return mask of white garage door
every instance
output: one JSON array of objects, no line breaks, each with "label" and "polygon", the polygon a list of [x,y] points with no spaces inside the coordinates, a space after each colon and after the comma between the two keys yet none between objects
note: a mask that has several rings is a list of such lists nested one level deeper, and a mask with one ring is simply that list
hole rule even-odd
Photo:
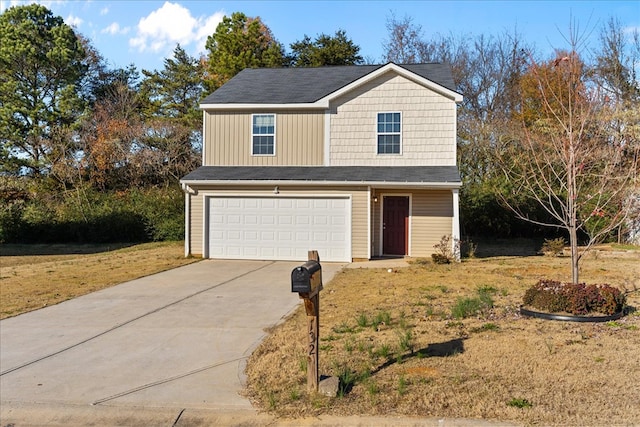
[{"label": "white garage door", "polygon": [[350,199],[346,197],[209,197],[208,256],[212,258],[233,259],[296,260],[307,260],[308,250],[318,250],[321,261],[351,261],[350,238]]}]

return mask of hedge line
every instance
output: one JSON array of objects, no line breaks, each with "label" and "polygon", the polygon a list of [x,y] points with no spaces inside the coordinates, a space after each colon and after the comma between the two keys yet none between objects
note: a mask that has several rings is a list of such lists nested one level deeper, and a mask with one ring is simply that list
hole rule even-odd
[{"label": "hedge line", "polygon": [[101,243],[182,240],[184,236],[184,197],[179,187],[155,188],[141,190],[135,189],[123,191],[100,192],[90,189],[76,189],[59,193],[36,189],[21,188],[15,185],[7,190],[6,181],[0,208],[0,242],[9,243]]}]

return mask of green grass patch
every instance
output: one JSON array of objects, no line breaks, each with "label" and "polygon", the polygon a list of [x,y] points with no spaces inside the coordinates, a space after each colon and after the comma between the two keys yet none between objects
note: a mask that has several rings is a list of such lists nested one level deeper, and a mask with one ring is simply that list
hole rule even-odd
[{"label": "green grass patch", "polygon": [[518,408],[524,409],[525,408],[530,408],[534,405],[526,399],[524,398],[512,398],[507,404],[508,406]]},{"label": "green grass patch", "polygon": [[472,327],[471,332],[475,332],[496,331],[500,329],[498,325],[494,323],[488,322],[490,323],[486,323],[479,327],[473,328]]}]

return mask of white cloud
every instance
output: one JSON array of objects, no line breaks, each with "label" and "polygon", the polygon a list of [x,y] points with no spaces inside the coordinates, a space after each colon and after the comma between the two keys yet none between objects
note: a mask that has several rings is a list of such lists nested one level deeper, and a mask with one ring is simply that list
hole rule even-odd
[{"label": "white cloud", "polygon": [[109,12],[109,8],[107,7],[105,7],[100,10],[100,15],[103,16],[108,14]]},{"label": "white cloud", "polygon": [[129,40],[130,46],[141,52],[158,52],[170,50],[179,42],[183,47],[195,43],[199,51],[203,51],[207,36],[213,33],[218,23],[222,20],[224,12],[217,12],[210,16],[197,18],[193,17],[190,10],[179,4],[167,1],[158,9],[152,12],[138,22],[136,35]]},{"label": "white cloud", "polygon": [[64,18],[64,22],[69,25],[76,28],[79,28],[80,26],[84,21],[80,18],[76,16],[72,15],[69,15],[65,20]]},{"label": "white cloud", "polygon": [[212,35],[215,31],[217,26],[221,22],[225,15],[224,11],[219,11],[208,17],[199,20],[199,28],[196,35],[197,46],[197,50],[199,53],[205,51],[205,46],[208,36]]},{"label": "white cloud", "polygon": [[108,26],[101,30],[101,33],[107,33],[113,35],[123,34],[127,34],[130,30],[130,27],[126,27],[122,28],[120,26],[117,22],[113,22]]},{"label": "white cloud", "polygon": [[20,4],[20,2],[16,0],[12,0],[8,1],[4,0],[0,0],[0,13],[13,6],[16,6]]},{"label": "white cloud", "polygon": [[22,6],[27,5],[33,3],[37,3],[42,5],[46,7],[51,10],[55,5],[61,5],[65,4],[67,0],[0,0],[0,12],[4,12],[7,9],[14,6]]}]

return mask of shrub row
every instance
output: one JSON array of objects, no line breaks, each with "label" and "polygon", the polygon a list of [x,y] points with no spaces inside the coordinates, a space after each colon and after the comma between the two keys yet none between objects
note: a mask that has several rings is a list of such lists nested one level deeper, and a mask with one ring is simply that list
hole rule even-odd
[{"label": "shrub row", "polygon": [[99,243],[180,240],[184,238],[184,198],[180,187],[167,188],[133,189],[125,191],[98,192],[92,189],[75,189],[67,192],[55,193],[37,188],[27,189],[11,200],[3,200],[0,209],[0,242],[9,243]]},{"label": "shrub row", "polygon": [[610,315],[620,312],[626,303],[626,297],[621,291],[607,284],[597,284],[587,285],[583,283],[576,284],[566,283],[550,280],[541,280],[536,284],[527,290],[523,298],[523,303],[527,306],[549,312],[566,312],[571,314],[580,315],[591,313],[599,313]]}]

